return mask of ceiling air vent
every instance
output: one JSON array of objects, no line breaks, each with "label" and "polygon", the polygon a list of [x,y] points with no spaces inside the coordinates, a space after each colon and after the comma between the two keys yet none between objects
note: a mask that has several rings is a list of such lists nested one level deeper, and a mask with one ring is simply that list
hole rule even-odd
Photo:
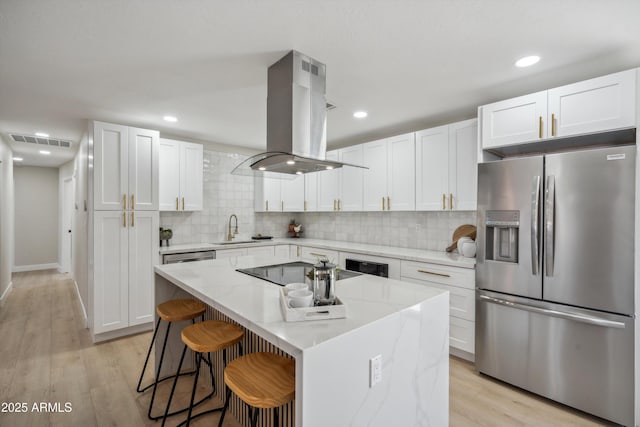
[{"label": "ceiling air vent", "polygon": [[58,139],[38,137],[26,135],[15,134],[11,134],[12,139],[16,142],[19,142],[33,144],[46,145],[66,148],[70,148],[73,142]]}]

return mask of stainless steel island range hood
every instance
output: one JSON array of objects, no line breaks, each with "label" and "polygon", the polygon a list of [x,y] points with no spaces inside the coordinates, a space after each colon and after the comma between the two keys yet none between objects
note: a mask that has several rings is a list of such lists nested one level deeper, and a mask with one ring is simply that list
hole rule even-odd
[{"label": "stainless steel island range hood", "polygon": [[250,157],[235,168],[231,173],[245,175],[273,172],[293,175],[339,168],[345,165],[357,167],[361,166],[326,160],[326,117],[327,105],[325,96],[326,90],[325,65],[299,52],[293,50],[268,68],[267,109],[267,151]]}]

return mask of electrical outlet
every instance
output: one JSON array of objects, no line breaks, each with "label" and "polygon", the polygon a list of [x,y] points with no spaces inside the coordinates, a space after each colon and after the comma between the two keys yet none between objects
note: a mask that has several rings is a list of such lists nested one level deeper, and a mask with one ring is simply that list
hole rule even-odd
[{"label": "electrical outlet", "polygon": [[370,388],[374,387],[374,386],[382,381],[382,355],[377,355],[369,360],[370,382]]}]

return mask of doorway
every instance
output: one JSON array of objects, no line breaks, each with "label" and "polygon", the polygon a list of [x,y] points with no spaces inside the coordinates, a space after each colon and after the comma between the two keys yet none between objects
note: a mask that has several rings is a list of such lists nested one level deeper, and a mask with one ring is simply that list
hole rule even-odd
[{"label": "doorway", "polygon": [[71,271],[72,258],[73,254],[73,238],[72,240],[74,201],[74,191],[73,178],[68,178],[64,180],[63,195],[62,218],[62,238],[61,271],[67,273]]}]

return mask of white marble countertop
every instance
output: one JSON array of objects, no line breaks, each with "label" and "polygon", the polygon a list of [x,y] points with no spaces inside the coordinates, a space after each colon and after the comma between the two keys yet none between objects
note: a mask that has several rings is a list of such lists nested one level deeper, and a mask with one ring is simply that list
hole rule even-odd
[{"label": "white marble countertop", "polygon": [[291,354],[296,354],[383,318],[416,306],[447,291],[416,284],[404,282],[368,275],[363,275],[338,281],[336,285],[336,293],[347,306],[347,318],[298,322],[284,322],[280,309],[279,296],[280,286],[236,271],[236,269],[296,261],[292,259],[267,256],[245,256],[234,258],[155,266],[156,273],[221,312],[227,315],[248,329],[252,330]]},{"label": "white marble countertop", "polygon": [[204,250],[219,250],[239,248],[289,244],[365,254],[420,262],[426,262],[473,269],[476,263],[476,259],[463,257],[456,252],[448,253],[444,251],[435,251],[359,243],[303,238],[277,238],[270,240],[261,240],[248,243],[240,243],[228,245],[209,243],[203,243],[183,244],[160,248],[160,255],[175,253],[192,252]]}]

